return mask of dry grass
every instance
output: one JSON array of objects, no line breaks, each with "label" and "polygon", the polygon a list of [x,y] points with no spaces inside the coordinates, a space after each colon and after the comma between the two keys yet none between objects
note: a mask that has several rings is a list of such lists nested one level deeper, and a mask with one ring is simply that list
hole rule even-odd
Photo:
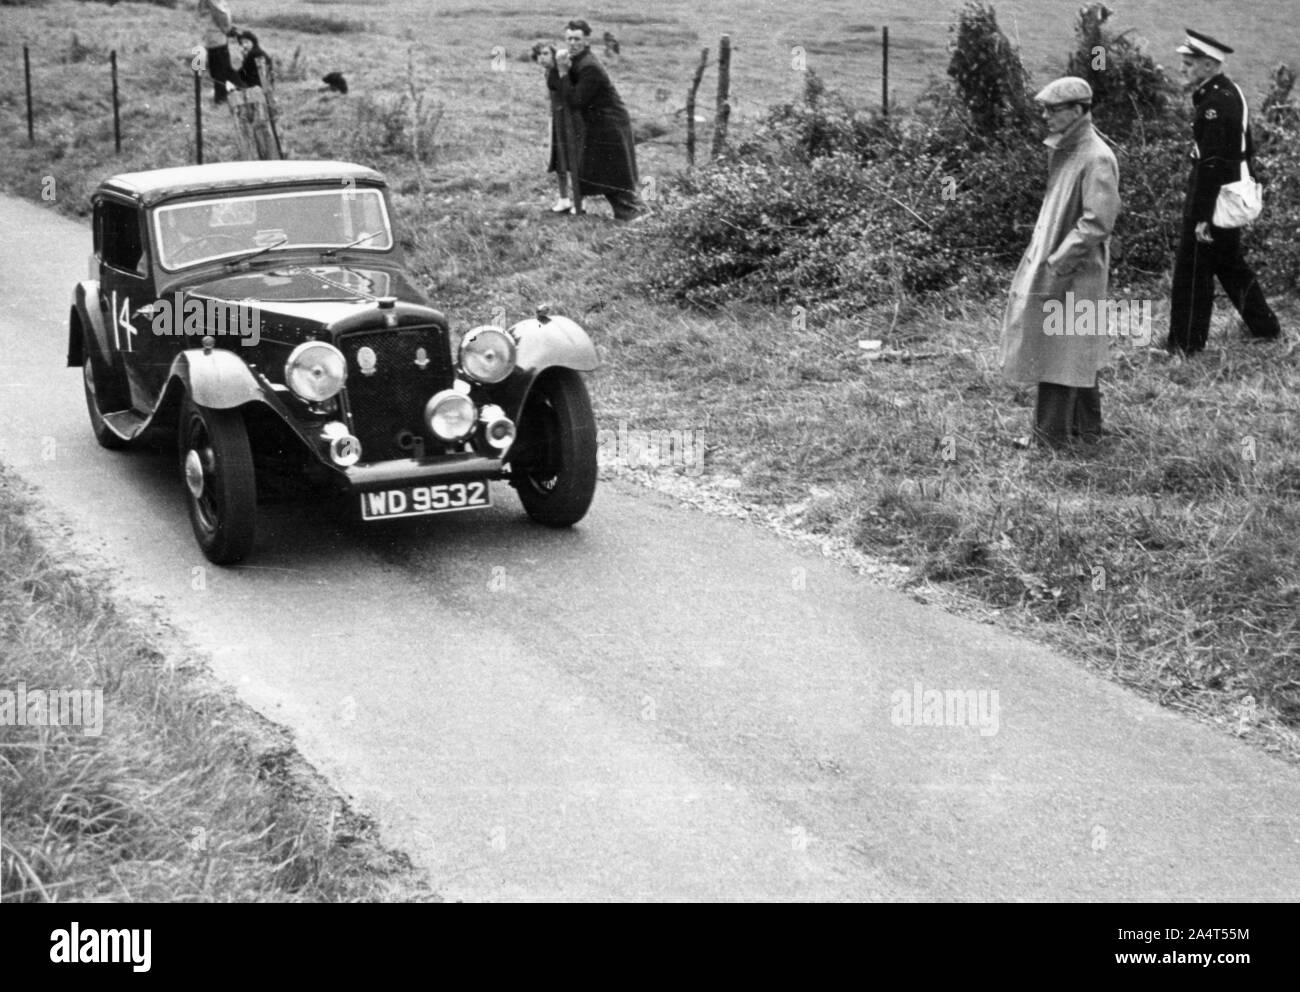
[{"label": "dry grass", "polygon": [[308,12],[294,11],[259,16],[254,22],[255,26],[267,29],[308,34],[344,34],[362,32],[368,28],[365,20],[336,17],[331,15],[321,15]]},{"label": "dry grass", "polygon": [[102,733],[86,734],[83,727],[0,726],[0,813],[3,817],[0,886],[4,901],[368,901],[431,898],[403,858],[378,847],[372,824],[352,814],[294,755],[286,736],[253,717],[207,677],[201,664],[156,650],[157,636],[98,592],[95,577],[70,570],[44,543],[27,517],[28,505],[14,479],[0,473],[0,688],[103,689]]}]

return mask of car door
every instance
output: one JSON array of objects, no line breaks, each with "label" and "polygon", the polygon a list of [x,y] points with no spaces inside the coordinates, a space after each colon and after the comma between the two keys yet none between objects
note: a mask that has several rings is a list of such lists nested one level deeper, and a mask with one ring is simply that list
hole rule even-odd
[{"label": "car door", "polygon": [[151,344],[154,295],[142,206],[132,201],[105,195],[96,208],[96,239],[100,256],[100,304],[107,332],[106,357],[113,368],[126,379],[130,389],[132,408],[147,415],[156,401],[158,381],[146,359]]}]

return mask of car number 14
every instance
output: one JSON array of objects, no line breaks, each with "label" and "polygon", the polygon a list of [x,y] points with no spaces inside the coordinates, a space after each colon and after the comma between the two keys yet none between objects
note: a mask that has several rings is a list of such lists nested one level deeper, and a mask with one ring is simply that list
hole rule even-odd
[{"label": "car number 14", "polygon": [[489,486],[484,480],[471,482],[408,486],[404,488],[361,493],[362,517],[366,520],[430,514],[490,506]]}]

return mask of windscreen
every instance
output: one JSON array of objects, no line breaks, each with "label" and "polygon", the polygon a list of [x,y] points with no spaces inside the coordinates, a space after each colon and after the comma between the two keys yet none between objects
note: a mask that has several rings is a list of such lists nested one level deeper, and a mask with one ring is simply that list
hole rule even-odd
[{"label": "windscreen", "polygon": [[384,200],[379,190],[347,188],[340,190],[322,190],[224,197],[162,206],[154,211],[155,236],[160,262],[165,269],[174,270],[213,260],[270,248],[271,252],[296,248],[324,248],[354,245],[357,251],[387,251],[394,245]]}]

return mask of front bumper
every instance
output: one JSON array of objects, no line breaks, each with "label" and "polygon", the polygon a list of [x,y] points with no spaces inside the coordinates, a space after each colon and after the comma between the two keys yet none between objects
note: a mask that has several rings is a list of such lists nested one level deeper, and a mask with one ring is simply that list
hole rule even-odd
[{"label": "front bumper", "polygon": [[334,468],[346,478],[348,491],[356,493],[393,488],[407,485],[480,480],[492,480],[504,478],[503,459],[470,453],[459,453],[419,459],[398,459],[370,464],[355,465],[345,469]]}]

